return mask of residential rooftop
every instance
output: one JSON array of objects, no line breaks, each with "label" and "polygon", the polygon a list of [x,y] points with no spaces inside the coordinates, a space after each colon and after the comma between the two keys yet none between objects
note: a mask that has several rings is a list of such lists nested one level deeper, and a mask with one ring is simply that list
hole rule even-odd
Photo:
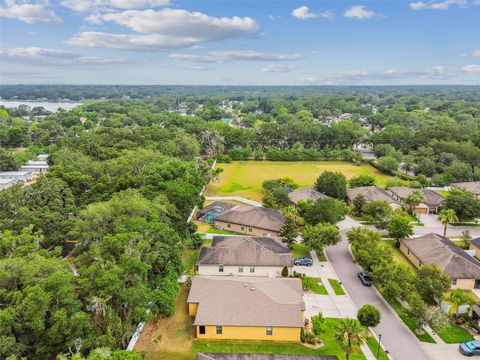
[{"label": "residential rooftop", "polygon": [[471,192],[476,195],[480,195],[480,181],[473,181],[469,182],[464,182],[452,183],[451,186],[461,190],[465,190]]},{"label": "residential rooftop", "polygon": [[396,204],[401,205],[401,203],[396,200],[386,192],[386,191],[375,186],[367,186],[361,187],[351,188],[347,189],[347,196],[350,201],[352,201],[360,194],[364,195],[367,201],[386,201],[390,204]]},{"label": "residential rooftop", "polygon": [[305,310],[301,280],[297,278],[262,278],[240,277],[218,277],[198,276],[193,279],[187,302],[198,304],[194,325],[245,326],[303,327],[303,318],[301,311]]},{"label": "residential rooftop", "polygon": [[288,245],[284,244],[280,238],[266,237],[220,236],[215,236],[210,247],[202,247],[197,261],[197,265],[215,265],[238,266],[293,266],[293,260]]},{"label": "residential rooftop", "polygon": [[290,201],[296,204],[300,201],[304,201],[311,200],[314,202],[323,197],[328,197],[314,189],[297,189],[288,193],[288,197]]},{"label": "residential rooftop", "polygon": [[283,215],[278,210],[269,208],[246,205],[238,205],[222,213],[216,217],[216,220],[226,222],[258,228],[268,230],[279,232],[282,228],[285,221]]},{"label": "residential rooftop", "polygon": [[392,187],[388,190],[395,194],[399,197],[405,199],[416,190],[420,191],[423,195],[424,199],[421,203],[431,206],[438,206],[444,202],[445,198],[439,194],[432,190],[424,188],[420,189],[416,189],[407,187]]},{"label": "residential rooftop", "polygon": [[460,248],[447,238],[441,235],[434,233],[431,233],[415,238],[402,239],[400,240],[418,259],[423,264],[436,264],[446,273],[455,279],[480,279],[480,262]]}]

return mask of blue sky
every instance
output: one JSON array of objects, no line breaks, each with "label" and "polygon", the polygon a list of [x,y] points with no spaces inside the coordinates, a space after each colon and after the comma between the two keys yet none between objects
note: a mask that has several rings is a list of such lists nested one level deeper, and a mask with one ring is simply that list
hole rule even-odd
[{"label": "blue sky", "polygon": [[4,84],[32,83],[101,84],[227,84],[264,85],[356,85],[427,84],[480,84],[480,0],[346,1],[314,1],[252,0],[244,1],[222,0],[211,1],[141,0],[4,0],[0,6],[0,82]]}]

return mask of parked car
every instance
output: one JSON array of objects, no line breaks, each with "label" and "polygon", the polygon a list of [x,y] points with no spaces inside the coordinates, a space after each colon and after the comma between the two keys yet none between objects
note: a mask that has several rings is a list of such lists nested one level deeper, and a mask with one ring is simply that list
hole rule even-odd
[{"label": "parked car", "polygon": [[468,356],[480,355],[480,341],[478,340],[474,340],[476,341],[471,341],[463,343],[459,345],[459,350],[463,355]]},{"label": "parked car", "polygon": [[358,277],[359,277],[361,281],[364,286],[370,286],[373,284],[373,280],[372,279],[367,272],[362,271],[358,273]]},{"label": "parked car", "polygon": [[294,265],[299,266],[311,266],[313,265],[313,261],[311,258],[305,257],[300,258],[294,259]]}]

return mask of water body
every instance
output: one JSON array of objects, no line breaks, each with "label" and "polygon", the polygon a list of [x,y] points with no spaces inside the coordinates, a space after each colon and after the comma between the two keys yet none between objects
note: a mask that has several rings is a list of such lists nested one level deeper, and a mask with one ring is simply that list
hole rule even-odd
[{"label": "water body", "polygon": [[56,112],[58,108],[62,108],[66,110],[71,110],[77,106],[82,105],[82,103],[76,102],[54,102],[42,101],[10,100],[0,100],[0,104],[8,108],[13,108],[17,107],[22,104],[30,106],[31,108],[38,107],[42,107],[51,112]]}]

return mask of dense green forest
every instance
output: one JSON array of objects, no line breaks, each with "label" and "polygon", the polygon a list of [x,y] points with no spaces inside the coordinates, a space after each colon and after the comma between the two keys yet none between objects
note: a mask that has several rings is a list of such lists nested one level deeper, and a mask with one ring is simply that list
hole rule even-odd
[{"label": "dense green forest", "polygon": [[[339,159],[358,162],[365,161],[352,147],[360,144],[371,147],[377,156],[374,165],[389,173],[405,176],[424,185],[449,185],[452,181],[480,180],[480,91],[478,87],[311,88],[137,87],[1,86],[2,97],[79,99],[105,97],[111,100],[89,101],[73,110],[50,113],[26,107],[12,109],[0,108],[0,171],[17,169],[22,163],[40,153],[49,153],[50,171],[28,186],[16,185],[0,192],[0,359],[12,355],[44,360],[64,353],[64,358],[86,356],[95,348],[124,349],[139,322],[154,317],[171,315],[178,290],[177,279],[182,270],[181,253],[184,248],[198,246],[194,225],[185,222],[194,206],[202,204],[201,189],[215,175],[210,169],[211,158],[223,161],[252,159],[301,160]],[[142,100],[117,99],[122,96],[138,97]],[[179,115],[178,106],[186,108],[186,114]]]}]

